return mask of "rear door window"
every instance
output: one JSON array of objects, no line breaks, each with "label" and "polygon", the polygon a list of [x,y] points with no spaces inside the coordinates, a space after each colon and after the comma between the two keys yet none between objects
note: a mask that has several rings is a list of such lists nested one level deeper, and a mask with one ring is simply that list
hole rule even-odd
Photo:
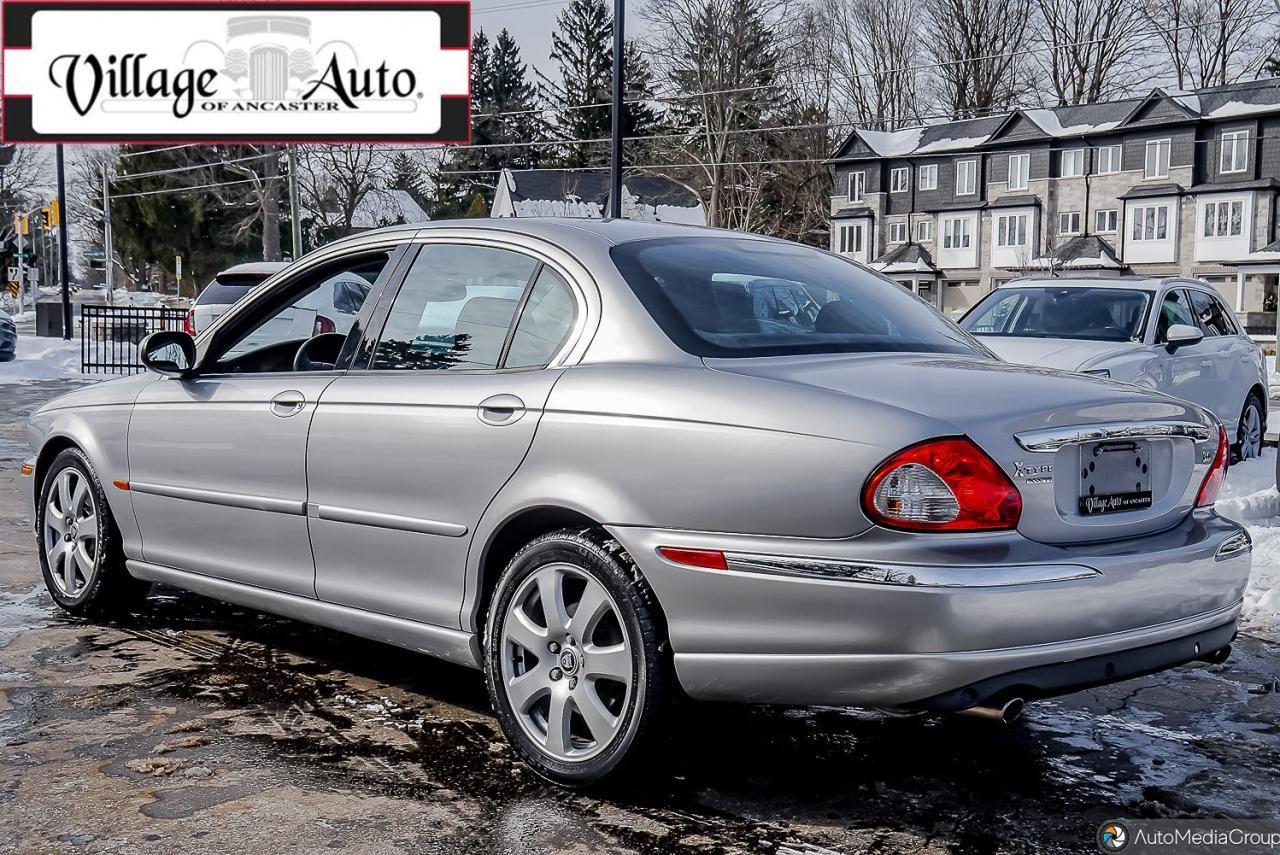
[{"label": "rear door window", "polygon": [[1206,337],[1211,337],[1232,335],[1236,333],[1234,322],[1224,309],[1220,301],[1210,294],[1195,290],[1189,290],[1189,294],[1196,321]]}]

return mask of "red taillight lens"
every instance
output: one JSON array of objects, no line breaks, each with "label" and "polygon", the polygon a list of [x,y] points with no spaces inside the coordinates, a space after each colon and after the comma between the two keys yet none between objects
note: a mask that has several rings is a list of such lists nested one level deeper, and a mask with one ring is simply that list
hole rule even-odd
[{"label": "red taillight lens", "polygon": [[1229,463],[1229,445],[1225,429],[1220,424],[1217,451],[1209,470],[1206,474],[1197,496],[1196,507],[1206,507],[1211,506],[1215,503],[1226,476]]},{"label": "red taillight lens", "polygon": [[869,478],[863,490],[863,507],[869,518],[886,527],[916,531],[988,531],[1016,529],[1022,509],[1021,498],[1015,486],[994,461],[966,437],[952,437],[927,441],[903,450],[880,465]]},{"label": "red taillight lens", "polygon": [[186,315],[184,319],[183,328],[184,332],[193,337],[197,336],[194,321],[194,307]]},{"label": "red taillight lens", "polygon": [[313,327],[313,336],[335,332],[336,328],[334,322],[328,318],[322,315],[317,315]]},{"label": "red taillight lens", "polygon": [[723,552],[715,550],[689,549],[663,546],[658,548],[658,553],[664,558],[674,563],[707,569],[728,570],[727,561]]}]

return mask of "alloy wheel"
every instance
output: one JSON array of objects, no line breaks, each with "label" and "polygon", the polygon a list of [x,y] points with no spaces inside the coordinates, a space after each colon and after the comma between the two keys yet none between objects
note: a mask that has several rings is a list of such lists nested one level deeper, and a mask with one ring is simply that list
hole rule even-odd
[{"label": "alloy wheel", "polygon": [[1262,428],[1260,412],[1256,405],[1251,402],[1245,408],[1241,421],[1239,441],[1239,455],[1241,459],[1251,459],[1260,456],[1262,443]]},{"label": "alloy wheel", "polygon": [[633,656],[617,603],[599,581],[573,565],[557,563],[541,566],[522,582],[502,618],[500,659],[502,687],[522,730],[542,751],[560,761],[583,761],[596,755],[608,747],[621,730],[632,688]]},{"label": "alloy wheel", "polygon": [[85,474],[72,466],[59,472],[48,495],[45,507],[42,541],[52,581],[62,595],[72,599],[79,596],[91,582],[95,573],[99,543],[98,511],[89,480]]}]

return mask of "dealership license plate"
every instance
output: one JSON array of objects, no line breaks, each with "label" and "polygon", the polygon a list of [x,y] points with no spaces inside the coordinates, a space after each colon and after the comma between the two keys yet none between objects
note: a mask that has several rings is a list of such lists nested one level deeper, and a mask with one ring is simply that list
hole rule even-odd
[{"label": "dealership license plate", "polygon": [[1146,509],[1152,506],[1151,477],[1149,455],[1149,443],[1145,441],[1112,441],[1087,444],[1081,447],[1079,477],[1079,513],[1088,516]]}]

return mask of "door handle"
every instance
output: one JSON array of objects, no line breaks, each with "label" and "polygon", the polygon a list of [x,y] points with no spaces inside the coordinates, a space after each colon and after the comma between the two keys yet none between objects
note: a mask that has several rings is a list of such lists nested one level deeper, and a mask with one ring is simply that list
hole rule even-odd
[{"label": "door handle", "polygon": [[1208,359],[1200,360],[1200,367],[1205,368],[1213,368],[1213,361]]},{"label": "door handle", "polygon": [[273,414],[282,418],[291,416],[296,414],[304,408],[306,402],[303,394],[295,390],[289,390],[278,394],[271,399],[270,407]]},{"label": "door handle", "polygon": [[503,426],[512,424],[519,420],[525,411],[525,403],[518,397],[508,394],[498,394],[490,397],[481,402],[478,407],[478,417],[484,423],[495,426]]}]

